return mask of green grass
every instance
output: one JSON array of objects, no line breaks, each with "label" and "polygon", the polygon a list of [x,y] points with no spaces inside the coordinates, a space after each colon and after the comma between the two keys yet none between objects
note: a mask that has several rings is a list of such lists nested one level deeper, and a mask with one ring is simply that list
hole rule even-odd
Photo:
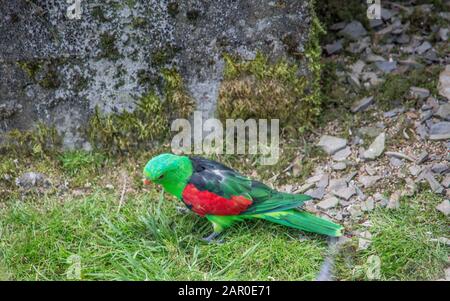
[{"label": "green grass", "polygon": [[[64,175],[68,177],[71,186],[82,186],[91,181],[94,181],[102,175],[101,168],[109,162],[102,153],[96,152],[88,152],[80,150],[76,151],[69,151],[61,153],[58,157],[59,170]],[[53,174],[56,170],[52,170],[49,174]]]},{"label": "green grass", "polygon": [[[211,232],[211,227],[207,221],[191,213],[184,214],[177,211],[177,206],[183,206],[180,202],[168,196],[163,197],[157,190],[143,191],[129,193],[119,211],[120,192],[93,188],[92,192],[80,197],[50,195],[46,196],[30,195],[21,200],[10,200],[0,210],[0,279],[25,280],[65,280],[71,267],[69,259],[75,255],[81,259],[81,279],[86,280],[244,280],[313,280],[317,274],[327,250],[325,237],[306,233],[307,240],[302,241],[298,239],[301,232],[264,221],[248,221],[238,224],[224,234],[224,244],[206,244],[200,239]],[[434,208],[443,199],[431,193],[422,192],[416,197],[402,200],[402,207],[398,210],[376,209],[369,217],[373,242],[367,250],[356,251],[357,239],[352,239],[337,259],[337,278],[343,280],[366,280],[367,259],[373,254],[381,258],[381,280],[400,280],[439,279],[447,265],[448,247],[432,240],[441,237],[448,237],[448,219]]]},{"label": "green grass", "polygon": [[65,172],[71,175],[74,175],[84,169],[92,169],[99,168],[105,160],[104,156],[99,153],[81,151],[71,151],[63,153],[59,158],[60,163],[61,161],[62,168]]},{"label": "green grass", "polygon": [[429,192],[419,194],[413,198],[403,199],[400,210],[377,209],[371,214],[370,219],[373,225],[369,230],[373,236],[371,245],[366,251],[356,251],[354,242],[347,246],[343,253],[339,258],[338,265],[338,278],[352,280],[361,280],[366,279],[367,259],[372,255],[378,256],[381,261],[380,271],[382,280],[431,280],[442,278],[444,269],[448,263],[448,246],[432,240],[441,237],[448,237],[449,221],[444,215],[436,210],[435,206],[442,201],[441,197]]},{"label": "green grass", "polygon": [[199,239],[212,230],[207,222],[192,214],[178,214],[175,205],[182,205],[170,199],[157,200],[161,197],[154,191],[129,198],[118,212],[119,195],[109,192],[98,191],[85,198],[65,198],[62,202],[57,196],[40,200],[28,199],[24,202],[15,202],[0,212],[0,276],[9,279],[41,280],[66,279],[66,273],[70,266],[67,261],[73,254],[81,257],[81,279],[141,280],[148,279],[157,280],[180,279],[201,280],[235,279],[282,280],[313,280],[320,266],[326,247],[325,238],[313,235],[306,241],[298,241],[299,232],[262,221],[241,223],[226,233],[224,244],[207,245]]},{"label": "green grass", "polygon": [[442,71],[442,67],[438,65],[434,65],[431,67],[423,68],[409,71],[405,74],[397,75],[399,74],[389,74],[381,85],[377,86],[371,92],[375,97],[377,105],[384,110],[388,110],[394,108],[397,102],[406,103],[409,107],[416,105],[416,101],[408,96],[410,87],[415,86],[428,89],[432,95],[437,96],[437,82],[439,77],[439,73]]}]

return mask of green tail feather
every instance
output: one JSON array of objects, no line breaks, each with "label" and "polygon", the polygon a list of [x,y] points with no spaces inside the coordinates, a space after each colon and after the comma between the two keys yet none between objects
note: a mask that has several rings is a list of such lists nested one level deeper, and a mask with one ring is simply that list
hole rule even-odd
[{"label": "green tail feather", "polygon": [[343,227],[339,225],[327,220],[306,212],[293,210],[288,210],[284,211],[274,212],[256,215],[254,216],[260,218],[276,223],[305,231],[326,235],[336,237],[341,236],[342,234]]}]

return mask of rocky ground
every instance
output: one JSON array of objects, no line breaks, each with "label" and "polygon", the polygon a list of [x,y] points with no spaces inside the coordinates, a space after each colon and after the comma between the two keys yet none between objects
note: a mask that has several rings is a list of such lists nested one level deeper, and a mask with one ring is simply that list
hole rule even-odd
[{"label": "rocky ground", "polygon": [[[331,24],[324,48],[326,60],[334,62],[339,67],[333,70],[337,81],[333,85],[333,91],[342,90],[354,100],[343,114],[348,121],[342,122],[343,118],[337,118],[327,123],[316,136],[317,145],[327,154],[325,160],[316,166],[312,176],[302,185],[284,185],[286,191],[310,194],[316,200],[307,206],[310,210],[339,221],[351,229],[355,224],[364,225],[351,233],[359,238],[359,247],[365,249],[370,245],[371,223],[368,213],[379,207],[396,211],[400,206],[400,199],[405,196],[413,196],[421,185],[444,198],[442,202],[434,208],[448,217],[450,213],[450,50],[448,41],[450,13],[438,11],[436,6],[429,4],[415,5],[407,4],[382,3],[382,20],[372,20],[364,25],[356,20]],[[390,89],[389,81],[410,76],[412,72],[426,73],[434,69],[434,77],[419,80],[424,86],[392,87],[403,92],[391,94],[396,98],[386,99],[385,92]],[[340,100],[332,91],[328,97]],[[440,237],[446,244],[450,244],[448,237]],[[438,20],[428,25],[429,19]]]}]

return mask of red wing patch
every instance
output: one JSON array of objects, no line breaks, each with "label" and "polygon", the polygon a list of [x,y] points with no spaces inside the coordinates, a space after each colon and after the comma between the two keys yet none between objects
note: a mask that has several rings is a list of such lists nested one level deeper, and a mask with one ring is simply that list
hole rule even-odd
[{"label": "red wing patch", "polygon": [[200,191],[192,184],[188,184],[185,188],[182,195],[183,200],[187,206],[191,207],[191,210],[201,216],[208,214],[215,215],[237,215],[246,210],[253,202],[242,196],[233,196],[229,199],[220,196],[208,191]]}]

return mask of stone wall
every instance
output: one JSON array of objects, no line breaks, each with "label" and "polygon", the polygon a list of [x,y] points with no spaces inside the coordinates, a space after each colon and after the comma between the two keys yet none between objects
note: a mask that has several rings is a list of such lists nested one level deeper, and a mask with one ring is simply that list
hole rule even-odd
[{"label": "stone wall", "polygon": [[280,58],[286,58],[299,64],[302,75],[307,72],[306,61],[301,55],[305,50],[311,22],[309,0],[232,0],[228,1],[190,0],[183,1],[149,0],[81,1],[81,19],[69,19],[66,14],[69,5],[66,1],[48,0],[9,0],[0,2],[0,136],[12,129],[25,130],[31,128],[39,121],[55,126],[61,136],[66,148],[82,147],[85,143],[84,128],[95,108],[106,114],[119,114],[124,111],[133,111],[139,98],[152,89],[158,91],[161,87],[161,69],[174,68],[181,74],[188,91],[195,100],[198,108],[207,116],[213,116],[224,67],[223,54],[227,53],[251,61],[259,51],[274,61]]}]

